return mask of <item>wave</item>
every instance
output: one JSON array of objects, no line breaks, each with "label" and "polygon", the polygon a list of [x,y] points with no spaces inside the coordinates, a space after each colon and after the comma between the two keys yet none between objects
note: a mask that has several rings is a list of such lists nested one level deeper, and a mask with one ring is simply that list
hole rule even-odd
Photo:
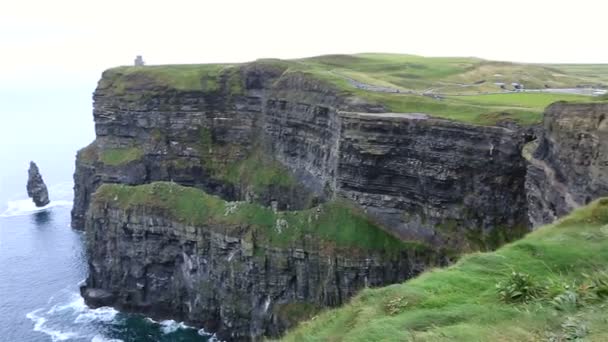
[{"label": "wave", "polygon": [[178,322],[174,320],[164,320],[160,322],[159,323],[162,332],[165,334],[170,334],[180,329],[193,329],[192,327],[188,326],[184,323],[182,322]]},{"label": "wave", "polygon": [[49,336],[53,342],[62,341],[78,337],[78,334],[74,332],[63,332],[46,326],[47,320],[48,319],[37,314],[44,309],[41,308],[33,311],[27,314],[26,313],[26,317],[34,322],[34,330],[45,334]]},{"label": "wave", "polygon": [[88,329],[81,329],[90,323],[95,322],[109,323],[113,321],[118,313],[118,311],[110,307],[103,307],[95,309],[88,308],[83,299],[78,293],[70,292],[68,302],[64,304],[53,304],[50,309],[42,308],[37,309],[25,315],[34,323],[34,330],[46,334],[51,338],[53,342],[62,341],[78,338],[92,338],[91,342],[123,342],[119,339],[109,339],[98,334],[94,335],[90,332],[83,335],[75,332],[59,330],[55,325],[65,326],[66,317],[71,317],[74,324],[70,325],[71,328],[78,328],[78,331],[82,333]]},{"label": "wave", "polygon": [[72,201],[62,200],[58,200],[50,202],[49,204],[43,207],[36,207],[31,199],[21,199],[7,202],[7,208],[4,212],[0,213],[0,217],[10,217],[30,215],[34,213],[44,211],[52,208],[59,207],[71,207],[73,203]]},{"label": "wave", "polygon": [[91,340],[91,342],[124,342],[123,340],[119,339],[113,339],[104,337],[100,335],[95,335]]},{"label": "wave", "polygon": [[[34,323],[34,331],[39,331],[49,336],[53,342],[63,341],[75,339],[79,341],[86,340],[93,342],[124,342],[120,339],[107,337],[98,330],[99,325],[125,325],[124,317],[119,316],[119,311],[110,307],[103,307],[92,309],[85,304],[84,300],[78,293],[71,291],[62,291],[53,296],[54,300],[50,300],[48,306],[34,310],[25,316]],[[142,318],[153,324],[154,329],[158,329],[165,335],[173,334],[181,330],[192,330],[197,331],[199,335],[207,338],[209,342],[215,342],[219,341],[215,335],[207,332],[203,329],[197,330],[193,327],[187,325],[183,322],[178,322],[174,320],[168,320],[156,321],[148,317]],[[65,331],[60,329],[69,329],[77,331]]]}]

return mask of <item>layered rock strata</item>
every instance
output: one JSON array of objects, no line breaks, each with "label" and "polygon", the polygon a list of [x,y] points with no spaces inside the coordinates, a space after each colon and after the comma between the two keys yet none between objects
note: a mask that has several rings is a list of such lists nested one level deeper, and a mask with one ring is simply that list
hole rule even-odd
[{"label": "layered rock strata", "polygon": [[282,74],[274,69],[243,67],[241,71],[242,89],[238,92],[224,84],[212,92],[189,92],[153,88],[154,82],[139,76],[124,93],[117,93],[117,82],[125,82],[126,76],[105,74],[95,94],[94,114],[97,140],[78,154],[75,178],[75,200],[72,225],[82,229],[84,216],[92,193],[102,183],[140,184],[167,180],[199,188],[228,200],[245,200],[274,206],[281,210],[302,209],[331,198],[346,197],[359,203],[396,235],[438,245],[450,244],[468,248],[491,247],[527,228],[527,217],[524,187],[525,163],[520,154],[523,139],[518,132],[505,128],[468,125],[412,114],[358,114],[354,111],[382,110],[365,103],[342,96],[326,84],[298,74]]},{"label": "layered rock strata", "polygon": [[575,104],[555,103],[545,110],[542,134],[530,147],[527,154],[528,166],[526,181],[530,218],[531,222],[536,226],[548,223],[597,198],[608,195],[608,103]]},{"label": "layered rock strata", "polygon": [[45,206],[50,203],[47,186],[44,182],[41,174],[38,167],[34,162],[30,162],[28,173],[28,179],[26,187],[27,193],[28,195],[33,201],[37,207],[41,207]]},{"label": "layered rock strata", "polygon": [[[95,306],[112,305],[125,310],[141,312],[159,319],[171,318],[185,321],[218,333],[221,338],[231,340],[254,340],[264,335],[276,336],[302,319],[308,318],[323,307],[341,305],[362,288],[399,282],[412,277],[431,265],[443,265],[447,259],[439,253],[417,244],[401,242],[375,226],[356,210],[339,204],[325,205],[306,211],[274,213],[271,209],[241,202],[225,202],[196,190],[186,189],[173,183],[153,183],[136,187],[105,185],[96,193],[87,215],[86,229],[89,246],[89,276],[82,292],[88,304]],[[348,224],[353,239],[343,236],[329,224],[341,224]],[[201,205],[201,211],[185,214],[184,199]]]},{"label": "layered rock strata", "polygon": [[[82,293],[90,305],[111,305],[156,316],[183,319],[219,332],[228,339],[255,339],[262,335],[277,335],[299,318],[298,312],[325,306],[339,305],[364,286],[378,286],[400,281],[436,264],[445,264],[451,256],[466,250],[488,249],[518,237],[529,228],[524,184],[526,165],[520,151],[525,139],[516,129],[478,126],[437,119],[425,114],[387,114],[383,108],[338,91],[330,85],[305,74],[289,72],[277,65],[253,64],[223,69],[200,79],[200,91],[165,85],[152,71],[136,73],[123,69],[105,71],[94,96],[95,141],[77,154],[72,226],[86,229],[91,271]],[[107,196],[93,195],[105,183],[136,186],[165,181],[213,194],[230,204],[236,202],[266,208],[263,215],[246,214],[244,221],[233,222],[230,210],[210,221],[189,222],[147,200],[142,192],[137,206],[120,202],[120,186],[103,188]],[[320,240],[305,237],[280,245],[256,238],[260,227],[272,227],[275,242],[294,237],[284,216],[306,218],[295,226],[316,227],[314,218],[340,201],[351,203],[370,223],[373,230],[401,241],[416,242],[396,254],[387,254],[387,245],[371,249],[331,247],[340,241],[374,239],[358,236],[348,213],[331,216],[318,232],[336,231],[340,233]],[[194,217],[214,206],[202,202],[190,216]],[[272,216],[257,226],[250,222]]]}]

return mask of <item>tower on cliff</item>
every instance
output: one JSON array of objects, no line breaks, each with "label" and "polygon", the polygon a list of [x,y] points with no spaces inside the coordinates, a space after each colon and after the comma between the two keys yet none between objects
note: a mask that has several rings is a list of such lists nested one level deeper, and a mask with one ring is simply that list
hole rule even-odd
[{"label": "tower on cliff", "polygon": [[142,56],[141,55],[137,55],[134,61],[134,65],[137,66],[144,66],[145,64],[145,63]]}]

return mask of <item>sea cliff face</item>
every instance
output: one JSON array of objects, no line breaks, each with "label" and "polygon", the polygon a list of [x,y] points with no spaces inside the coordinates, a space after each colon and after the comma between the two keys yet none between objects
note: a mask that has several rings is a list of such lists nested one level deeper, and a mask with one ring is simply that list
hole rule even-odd
[{"label": "sea cliff face", "polygon": [[535,226],[545,224],[565,215],[574,209],[602,196],[608,195],[608,120],[608,104],[604,103],[578,104],[556,103],[546,109],[541,136],[528,150],[528,170],[526,180],[530,211],[530,220]]},{"label": "sea cliff face", "polygon": [[[314,308],[339,305],[363,287],[384,285],[404,280],[426,268],[447,263],[456,254],[465,251],[492,248],[522,235],[529,228],[525,185],[526,163],[520,153],[525,138],[515,129],[472,125],[433,118],[424,114],[386,114],[384,108],[343,93],[320,80],[269,62],[209,69],[196,78],[196,87],[167,81],[169,76],[154,67],[106,70],[94,95],[95,142],[77,153],[72,227],[86,230],[91,270],[82,294],[90,305],[111,305],[156,316],[183,319],[216,330],[229,339],[253,339],[263,335],[277,335]],[[210,219],[190,221],[163,200],[163,194],[145,185],[165,186],[163,182],[218,198],[222,211]],[[351,240],[376,241],[378,233],[386,243],[400,245],[395,255],[384,242],[371,248],[342,243]],[[180,205],[193,202],[185,197],[173,203],[195,217],[209,209],[208,201],[185,209]],[[358,235],[357,224],[344,218],[361,216],[374,237]],[[230,208],[242,205],[258,207],[234,222]],[[260,227],[274,232],[272,240],[256,240]],[[323,211],[344,202],[355,211]],[[123,202],[123,186],[139,196]],[[316,217],[326,217],[322,225],[315,224]],[[286,227],[298,227],[299,236]]]},{"label": "sea cliff face", "polygon": [[[492,247],[510,234],[509,229],[526,229],[527,217],[524,185],[525,163],[520,153],[523,140],[518,132],[506,128],[477,126],[430,118],[424,115],[360,114],[362,110],[380,110],[365,103],[341,96],[329,86],[298,74],[279,75],[277,70],[249,67],[239,71],[243,83],[237,92],[222,82],[211,92],[182,92],[174,90],[148,89],[153,82],[140,75],[134,78],[106,71],[95,94],[94,114],[97,140],[78,154],[75,178],[76,187],[73,226],[81,229],[91,195],[101,183],[144,184],[156,181],[170,181],[199,188],[228,200],[245,200],[274,206],[281,210],[306,208],[336,197],[344,197],[357,201],[396,235],[439,245],[448,243],[467,248]],[[497,226],[501,233],[491,231]]]},{"label": "sea cliff face", "polygon": [[405,240],[420,240],[438,247],[452,246],[457,249],[491,249],[525,232],[528,226],[524,185],[525,173],[525,163],[520,154],[523,138],[517,131],[499,127],[474,126],[429,117],[424,114],[389,114],[345,113],[341,115],[342,126],[337,173],[337,187],[341,196],[354,200],[380,221],[394,234]]},{"label": "sea cliff face", "polygon": [[[311,210],[290,212],[276,212],[258,205],[241,202],[227,202],[198,190],[169,183],[154,183],[140,186],[104,185],[95,194],[86,219],[86,227],[90,265],[89,276],[82,292],[88,303],[96,306],[110,305],[160,318],[172,318],[203,326],[230,340],[252,340],[264,335],[275,336],[324,307],[340,305],[362,288],[399,282],[412,277],[431,265],[440,265],[447,261],[440,254],[419,244],[404,243],[382,231],[357,210],[342,204],[323,205]],[[347,236],[333,227],[340,224],[349,227],[351,236]]]}]

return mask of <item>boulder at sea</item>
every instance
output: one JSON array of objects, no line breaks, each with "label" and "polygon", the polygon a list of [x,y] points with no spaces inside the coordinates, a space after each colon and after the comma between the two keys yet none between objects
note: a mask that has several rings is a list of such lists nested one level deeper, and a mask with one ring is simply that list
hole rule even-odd
[{"label": "boulder at sea", "polygon": [[30,162],[30,166],[28,172],[27,192],[28,196],[32,199],[37,207],[41,207],[46,206],[50,202],[46,185],[44,182],[37,166],[34,162]]}]

